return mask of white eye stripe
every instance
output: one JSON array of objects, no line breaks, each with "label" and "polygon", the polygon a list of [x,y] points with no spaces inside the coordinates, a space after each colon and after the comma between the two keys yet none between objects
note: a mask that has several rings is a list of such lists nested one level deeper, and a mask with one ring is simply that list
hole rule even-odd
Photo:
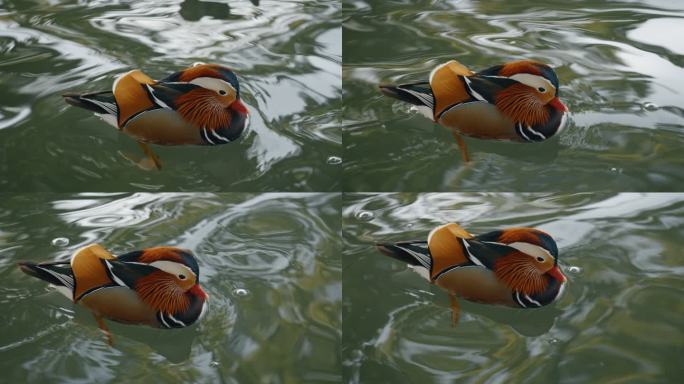
[{"label": "white eye stripe", "polygon": [[176,276],[183,275],[187,277],[191,276],[195,276],[191,269],[184,265],[176,262],[164,260],[159,260],[161,261],[156,261],[149,264],[149,265],[168,273]]},{"label": "white eye stripe", "polygon": [[510,76],[510,79],[515,80],[521,83],[536,89],[543,88],[547,91],[552,90],[556,90],[552,83],[547,79],[541,76],[523,73]]},{"label": "white eye stripe", "polygon": [[553,256],[545,249],[539,246],[533,244],[522,242],[516,242],[508,244],[508,246],[516,249],[526,254],[530,255],[534,257],[541,257],[545,259],[550,258],[553,260]]},{"label": "white eye stripe", "polygon": [[228,92],[226,91],[236,92],[235,88],[229,83],[223,80],[215,78],[209,77],[199,77],[193,80],[189,83],[196,85],[203,87],[203,88],[218,92],[222,90]]}]

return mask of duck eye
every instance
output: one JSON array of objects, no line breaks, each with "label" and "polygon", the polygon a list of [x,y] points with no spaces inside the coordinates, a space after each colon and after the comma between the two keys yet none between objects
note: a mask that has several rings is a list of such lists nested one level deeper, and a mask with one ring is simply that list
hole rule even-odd
[{"label": "duck eye", "polygon": [[187,277],[183,274],[181,274],[179,275],[178,276],[180,280],[185,280],[186,278]]},{"label": "duck eye", "polygon": [[540,87],[538,88],[539,92],[543,93],[547,91],[546,90],[544,87]]},{"label": "duck eye", "polygon": [[536,258],[538,260],[536,261],[543,262],[544,260],[544,258],[540,256]]},{"label": "duck eye", "polygon": [[219,91],[218,93],[223,96],[227,94],[228,93],[224,90],[219,90]]}]

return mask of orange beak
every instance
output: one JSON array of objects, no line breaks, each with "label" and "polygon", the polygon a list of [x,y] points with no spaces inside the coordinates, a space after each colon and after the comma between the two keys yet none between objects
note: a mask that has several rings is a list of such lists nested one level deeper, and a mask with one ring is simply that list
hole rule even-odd
[{"label": "orange beak", "polygon": [[560,270],[560,268],[556,265],[550,269],[547,273],[555,279],[562,283],[566,282],[568,280],[567,279]]},{"label": "orange beak", "polygon": [[569,110],[560,100],[558,97],[554,97],[548,104],[559,111],[564,112],[568,112]]},{"label": "orange beak", "polygon": [[237,99],[230,104],[230,109],[231,109],[245,115],[249,112],[248,111],[244,104],[238,99]]},{"label": "orange beak", "polygon": [[201,288],[199,284],[194,284],[189,290],[190,293],[205,300],[208,298],[208,294]]}]

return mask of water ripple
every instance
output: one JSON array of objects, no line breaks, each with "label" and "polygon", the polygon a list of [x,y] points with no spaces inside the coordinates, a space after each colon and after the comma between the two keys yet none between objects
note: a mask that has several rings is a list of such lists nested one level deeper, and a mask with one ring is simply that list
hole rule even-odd
[{"label": "water ripple", "polygon": [[[412,382],[439,382],[602,381],[635,377],[639,381],[660,382],[674,379],[677,361],[668,356],[682,342],[678,326],[683,320],[682,315],[671,310],[683,292],[682,277],[684,273],[678,251],[684,243],[684,194],[591,194],[494,194],[490,193],[450,194],[345,194],[343,215],[345,240],[344,299],[345,337],[343,341],[345,376],[349,382],[367,382],[380,378],[400,377]],[[436,226],[451,221],[459,223],[474,234],[512,226],[534,226],[550,233],[557,241],[559,248],[559,264],[570,280],[563,296],[554,305],[536,310],[521,310],[462,302],[461,321],[457,327],[450,327],[451,315],[447,295],[395,261],[382,257],[373,246],[375,242],[424,238]],[[373,221],[358,220],[357,212],[373,211]],[[605,374],[612,366],[620,374]],[[638,332],[644,327],[654,329],[651,333]]]},{"label": "water ripple", "polygon": [[[32,176],[26,179],[11,177],[9,169],[0,168],[8,190],[120,190],[128,188],[150,191],[213,190],[334,190],[339,183],[336,172],[331,174],[326,160],[331,152],[339,152],[341,135],[336,112],[341,96],[341,36],[339,3],[335,1],[238,1],[227,4],[194,0],[181,1],[95,2],[72,4],[6,4],[6,16],[0,22],[0,78],[5,86],[0,91],[0,127],[6,162],[48,163],[56,165],[27,170]],[[251,116],[251,124],[239,141],[220,148],[182,147],[158,149],[167,171],[152,175],[134,166],[141,157],[134,142],[85,112],[65,106],[59,95],[66,92],[108,90],[115,76],[132,68],[139,68],[154,78],[160,78],[198,61],[219,63],[234,68],[240,80],[242,94]],[[125,180],[123,187],[110,184],[110,180]]]}]

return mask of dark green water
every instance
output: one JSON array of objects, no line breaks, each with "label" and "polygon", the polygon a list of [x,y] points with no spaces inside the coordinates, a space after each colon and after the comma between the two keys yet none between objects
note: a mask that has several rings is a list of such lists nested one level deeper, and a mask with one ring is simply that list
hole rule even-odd
[{"label": "dark green water", "polygon": [[[0,315],[0,368],[3,374],[2,382],[27,383],[82,382],[163,382],[167,383],[258,382],[339,382],[341,378],[339,351],[341,332],[340,196],[336,194],[289,195],[285,194],[34,194],[30,196],[0,195],[0,304],[3,308]],[[210,296],[208,312],[198,325],[183,330],[164,330],[108,322],[114,336],[114,347],[109,347],[89,311],[76,306],[42,282],[24,275],[14,264],[20,260],[48,261],[68,258],[75,249],[93,242],[99,242],[116,254],[135,249],[164,244],[188,248],[198,256],[201,285]]]},{"label": "dark green water", "polygon": [[[2,1],[0,7],[0,190],[7,191],[265,191],[335,191],[340,189],[341,166],[327,162],[331,156],[341,156],[341,133],[339,127],[341,72],[341,37],[340,4],[336,1],[253,1],[232,1],[226,4],[188,0],[184,1],[84,2]],[[221,63],[234,69],[238,74],[244,101],[250,112],[250,126],[239,141],[211,148],[194,146],[172,147],[153,146],[165,166],[160,173],[140,169],[126,158],[141,159],[142,155],[135,142],[88,112],[67,106],[59,96],[64,92],[109,90],[117,74],[137,67],[155,78],[161,78],[197,61]]]},{"label": "dark green water", "polygon": [[[343,335],[342,350],[345,382],[360,383],[391,382],[440,383],[675,383],[684,375],[681,359],[684,349],[682,294],[684,285],[681,251],[684,246],[684,195],[680,194],[418,194],[351,194],[344,197],[343,223],[345,244],[343,258]],[[569,280],[563,296],[552,306],[529,310],[498,307],[461,301],[462,311],[459,326],[451,327],[451,313],[447,296],[401,263],[380,254],[372,244],[377,241],[425,239],[432,228],[447,222],[457,222],[474,234],[512,226],[533,226],[550,233],[559,245],[559,264]]]},{"label": "dark green water", "polygon": [[[682,148],[684,144],[683,124],[684,54],[684,2],[666,0],[640,1],[344,1],[343,50],[343,69],[345,173],[344,188],[349,191],[616,191],[680,191],[684,182]],[[529,145],[466,139],[474,162],[465,168],[450,132],[377,92],[377,84],[424,81],[433,67],[454,58],[476,71],[511,60],[530,59],[546,62],[555,68],[560,80],[560,97],[572,111],[565,129],[548,141]]]}]

